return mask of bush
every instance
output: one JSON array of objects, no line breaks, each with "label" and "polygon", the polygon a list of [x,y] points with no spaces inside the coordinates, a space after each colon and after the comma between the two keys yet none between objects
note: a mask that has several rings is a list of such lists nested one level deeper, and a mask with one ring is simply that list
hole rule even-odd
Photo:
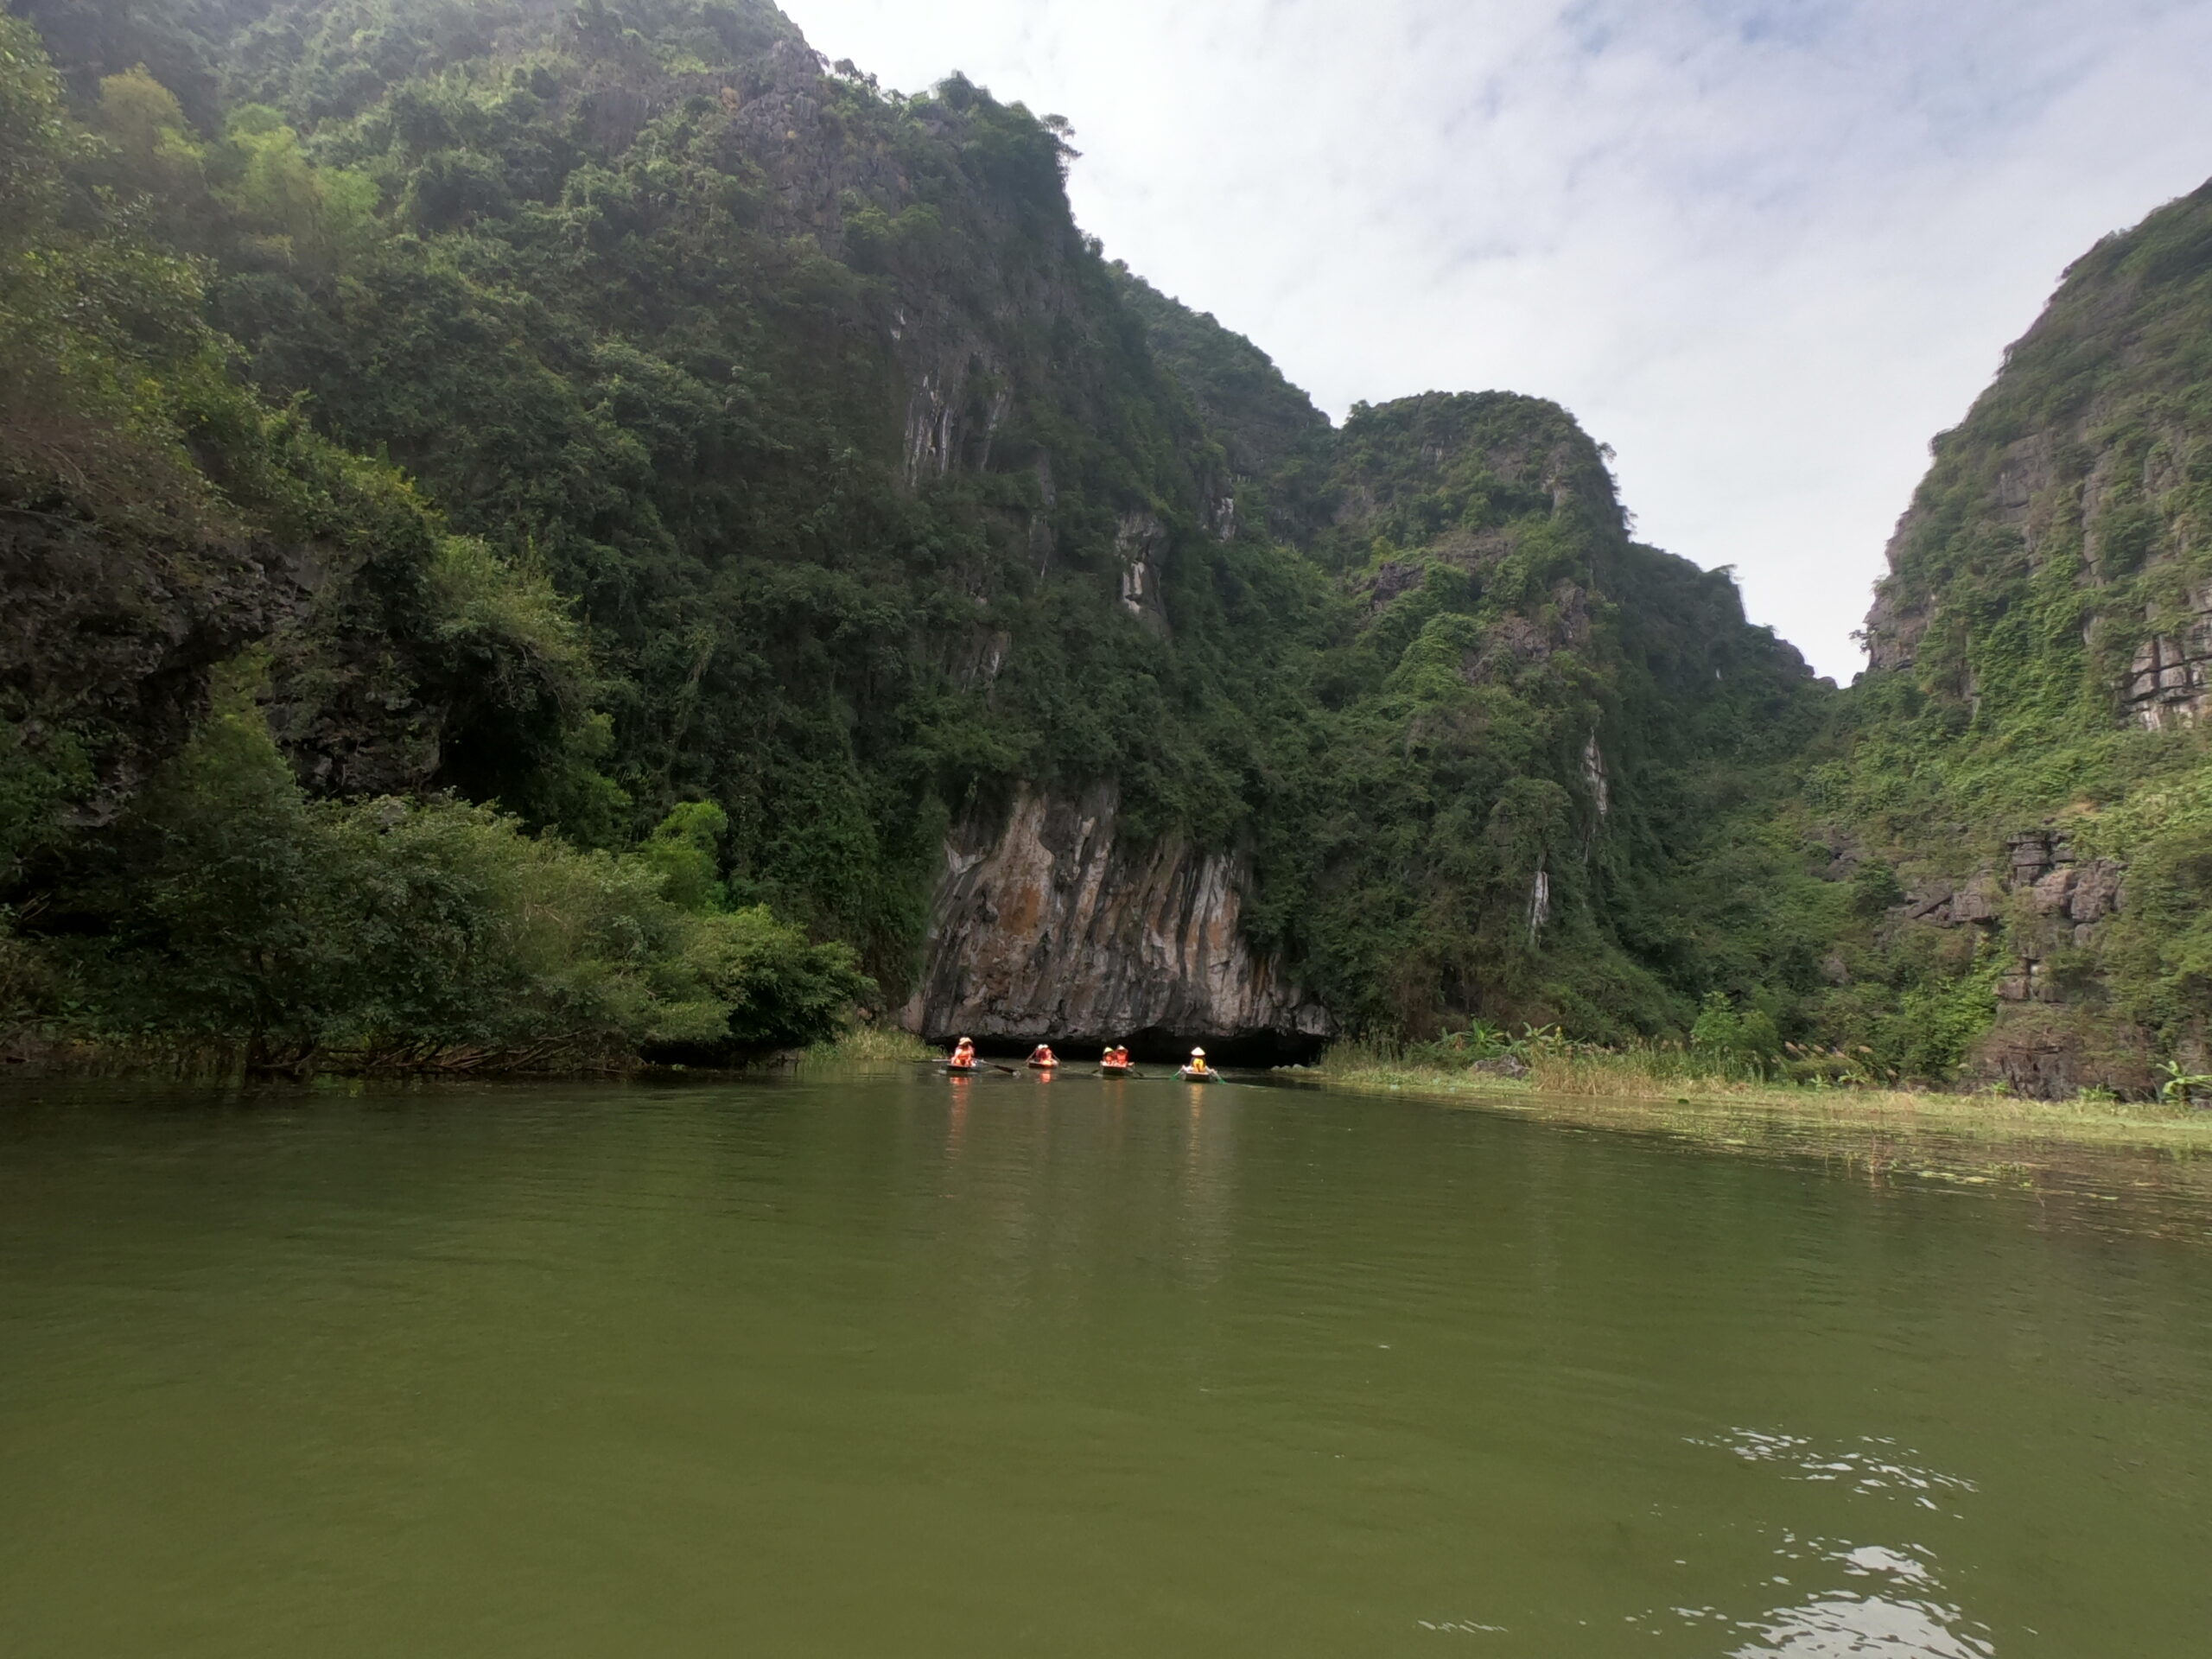
[{"label": "bush", "polygon": [[91,940],[53,940],[82,986],[90,1036],[241,1052],[245,1063],[524,1066],[572,1063],[663,1051],[727,1060],[761,1048],[805,1045],[833,1035],[871,987],[844,946],[816,944],[762,908],[721,912],[716,883],[672,882],[666,858],[581,851],[493,809],[446,801],[310,802],[271,740],[244,676],[232,675],[219,709],[117,833],[111,876],[76,895],[79,909],[108,924]]},{"label": "bush", "polygon": [[639,852],[640,861],[660,875],[664,896],[682,909],[710,912],[722,908],[727,894],[720,876],[720,849],[729,825],[726,812],[712,803],[694,802],[679,804],[666,816]]},{"label": "bush", "polygon": [[1764,1068],[1778,1059],[1783,1046],[1773,1017],[1757,1008],[1739,1010],[1723,992],[1708,994],[1691,1032],[1691,1052],[1700,1058]]},{"label": "bush", "polygon": [[1904,991],[1895,1012],[1878,1021],[1872,1045],[1880,1066],[1892,1075],[1940,1083],[1951,1082],[1964,1064],[1976,1039],[1988,1029],[1998,1010],[1997,987],[2005,960],[1995,949],[1985,950],[1970,970],[1954,979],[1934,978]]}]

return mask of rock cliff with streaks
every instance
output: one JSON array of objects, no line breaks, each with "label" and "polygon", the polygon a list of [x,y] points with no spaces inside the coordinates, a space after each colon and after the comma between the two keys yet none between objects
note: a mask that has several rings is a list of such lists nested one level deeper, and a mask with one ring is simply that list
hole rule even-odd
[{"label": "rock cliff with streaks", "polygon": [[935,899],[923,976],[903,1022],[934,1040],[969,1034],[987,1044],[1052,1040],[1082,1049],[1119,1039],[1156,1059],[1205,1042],[1222,1058],[1306,1057],[1331,1031],[1327,1012],[1250,944],[1241,929],[1242,895],[1250,872],[1235,855],[1202,850],[1177,835],[1129,842],[1119,833],[1117,791],[1103,785],[1073,800],[1022,791],[1003,813],[979,813],[963,824],[947,848],[947,868]]}]

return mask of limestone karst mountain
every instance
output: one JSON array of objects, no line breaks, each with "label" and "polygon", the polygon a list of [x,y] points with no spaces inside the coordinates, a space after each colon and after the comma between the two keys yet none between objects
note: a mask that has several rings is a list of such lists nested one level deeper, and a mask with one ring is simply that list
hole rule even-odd
[{"label": "limestone karst mountain", "polygon": [[[1066,126],[957,78],[912,99],[821,59],[760,0],[17,0],[0,92],[8,140],[0,534],[10,601],[0,676],[0,974],[16,1024],[128,1019],[151,1032],[276,1018],[287,985],[241,938],[228,1013],[176,1001],[194,876],[175,863],[181,774],[207,827],[319,812],[364,846],[442,802],[481,804],[721,916],[772,912],[860,953],[878,1015],[1006,1037],[1133,1035],[1292,1055],[1339,1033],[1427,1034],[1466,1018],[1559,1022],[1592,1039],[1679,1036],[1713,998],[1886,1073],[2141,1084],[2148,1060],[2196,1040],[2204,999],[2186,963],[2182,841],[2208,628],[2195,555],[2202,206],[2194,200],[2089,257],[1938,461],[1902,528],[1870,632],[1877,671],[1840,695],[1743,613],[1731,580],[1632,539],[1599,447],[1555,404],[1504,392],[1421,394],[1326,420],[1257,347],[1114,264],[1069,215]],[[269,728],[286,775],[244,788],[193,747],[224,721]],[[295,932],[384,925],[374,882]],[[693,945],[683,972],[742,1001],[745,973]]]},{"label": "limestone karst mountain", "polygon": [[1897,857],[1910,898],[1896,925],[1904,933],[1936,925],[1979,937],[2000,1011],[1975,1048],[1980,1070],[2042,1092],[2093,1083],[2142,1087],[2152,1054],[2175,1049],[2199,1057],[2212,994],[2203,944],[2207,779],[2202,731],[2212,635],[2212,186],[2101,242],[2070,269],[2042,317],[2009,351],[2000,374],[1958,427],[1935,440],[1933,465],[1898,527],[1866,631],[1872,671],[1856,690],[1851,756],[1841,770],[1815,775],[1850,804],[1868,843]]}]

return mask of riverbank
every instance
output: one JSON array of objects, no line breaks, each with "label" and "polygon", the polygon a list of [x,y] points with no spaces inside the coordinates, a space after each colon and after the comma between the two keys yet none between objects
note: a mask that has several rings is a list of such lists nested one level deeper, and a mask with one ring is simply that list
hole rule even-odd
[{"label": "riverbank", "polygon": [[860,1026],[803,1048],[764,1050],[716,1063],[667,1063],[604,1042],[552,1040],[518,1048],[448,1047],[431,1049],[319,1052],[275,1065],[249,1065],[237,1044],[95,1041],[20,1034],[0,1040],[0,1080],[143,1079],[183,1084],[238,1081],[304,1080],[319,1077],[413,1081],[613,1081],[746,1074],[797,1066],[860,1070],[890,1069],[941,1058],[938,1050],[900,1029]]},{"label": "riverbank", "polygon": [[1275,1077],[1357,1092],[1419,1094],[1475,1107],[1598,1127],[1662,1130],[1725,1144],[1743,1143],[1745,1129],[1909,1135],[1920,1133],[2010,1141],[2029,1141],[2193,1154],[2212,1153],[2212,1111],[2158,1103],[2082,1099],[2049,1103],[2000,1094],[1792,1084],[1713,1077],[1659,1079],[1619,1057],[1583,1054],[1531,1057],[1517,1076],[1473,1066],[1440,1066],[1392,1060],[1370,1052],[1336,1051],[1314,1066],[1282,1068]]},{"label": "riverbank", "polygon": [[910,1033],[894,1027],[857,1026],[832,1039],[811,1046],[798,1057],[800,1067],[839,1067],[860,1070],[888,1069],[943,1059],[942,1051]]}]

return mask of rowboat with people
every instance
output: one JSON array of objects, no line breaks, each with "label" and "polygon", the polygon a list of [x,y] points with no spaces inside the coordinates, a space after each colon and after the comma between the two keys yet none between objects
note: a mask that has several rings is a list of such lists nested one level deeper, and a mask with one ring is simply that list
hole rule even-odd
[{"label": "rowboat with people", "polygon": [[[967,1077],[988,1069],[1018,1076],[1015,1067],[994,1061],[986,1061],[977,1053],[972,1039],[961,1037],[949,1057],[931,1063],[951,1077]],[[1108,1077],[1141,1077],[1126,1044],[1114,1044],[1104,1048],[1096,1066],[1098,1075]],[[1203,1048],[1193,1048],[1188,1062],[1179,1068],[1176,1075],[1188,1083],[1211,1083],[1219,1080],[1219,1074],[1209,1065]],[[1063,1063],[1047,1043],[1039,1043],[1025,1061],[1028,1069],[1047,1076],[1061,1069]]]},{"label": "rowboat with people", "polygon": [[942,1060],[931,1062],[951,1077],[968,1077],[990,1068],[1012,1074],[1012,1068],[982,1059],[976,1052],[972,1039],[964,1036],[959,1039],[951,1055]]}]

